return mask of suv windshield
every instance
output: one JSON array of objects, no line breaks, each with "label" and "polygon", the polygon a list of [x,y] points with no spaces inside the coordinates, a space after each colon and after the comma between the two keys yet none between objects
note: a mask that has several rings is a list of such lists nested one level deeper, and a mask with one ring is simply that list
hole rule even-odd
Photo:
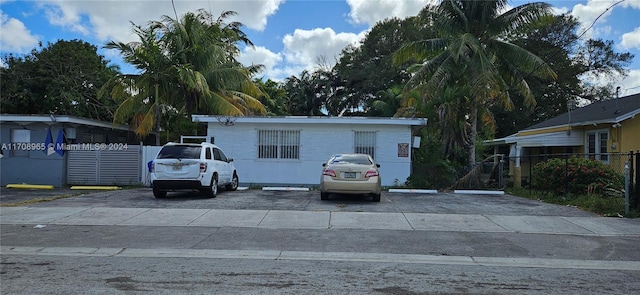
[{"label": "suv windshield", "polygon": [[164,146],[159,153],[157,157],[159,159],[199,159],[201,152],[201,146],[177,145],[171,145],[169,146]]}]

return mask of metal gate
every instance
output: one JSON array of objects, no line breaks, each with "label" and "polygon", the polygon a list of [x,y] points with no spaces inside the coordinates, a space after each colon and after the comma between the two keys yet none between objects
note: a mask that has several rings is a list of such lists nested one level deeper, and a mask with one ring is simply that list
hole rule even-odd
[{"label": "metal gate", "polygon": [[137,145],[120,146],[116,145],[93,145],[82,146],[78,145],[77,148],[69,148],[67,157],[67,183],[70,185],[138,185],[142,182],[140,178],[141,172],[141,147]]}]

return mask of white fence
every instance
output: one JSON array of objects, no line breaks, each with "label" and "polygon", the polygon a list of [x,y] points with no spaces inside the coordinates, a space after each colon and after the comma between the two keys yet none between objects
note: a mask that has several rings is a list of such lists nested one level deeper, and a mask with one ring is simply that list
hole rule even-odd
[{"label": "white fence", "polygon": [[150,162],[156,157],[162,146],[143,146],[142,153],[142,164],[143,166],[141,170],[141,175],[140,179],[142,184],[146,186],[151,186],[150,179]]},{"label": "white fence", "polygon": [[67,165],[67,184],[72,185],[141,185],[150,186],[149,162],[153,160],[161,148],[161,146],[150,146],[128,145],[124,148],[112,149],[107,148],[103,149],[99,148],[71,148],[68,150]]}]

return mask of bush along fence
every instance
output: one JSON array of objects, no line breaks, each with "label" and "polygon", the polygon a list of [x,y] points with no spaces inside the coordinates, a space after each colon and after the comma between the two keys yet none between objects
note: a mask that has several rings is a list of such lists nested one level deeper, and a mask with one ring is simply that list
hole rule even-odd
[{"label": "bush along fence", "polygon": [[520,185],[531,190],[550,192],[560,195],[597,195],[607,198],[625,197],[628,208],[638,209],[640,205],[640,174],[637,170],[640,165],[640,151],[625,153],[581,154],[572,153],[560,154],[535,154],[523,156],[517,158],[513,157],[505,158],[505,166],[504,170],[509,184],[517,186],[517,182],[514,178],[515,163],[519,162],[521,174]]},{"label": "bush along fence", "polygon": [[428,163],[414,163],[412,167],[412,172],[406,184],[411,187],[420,188],[433,188],[441,190],[468,189],[493,190],[503,190],[505,186],[505,156],[499,154],[490,156],[480,162],[478,162],[472,167],[464,167],[445,160],[443,161],[435,161]]}]

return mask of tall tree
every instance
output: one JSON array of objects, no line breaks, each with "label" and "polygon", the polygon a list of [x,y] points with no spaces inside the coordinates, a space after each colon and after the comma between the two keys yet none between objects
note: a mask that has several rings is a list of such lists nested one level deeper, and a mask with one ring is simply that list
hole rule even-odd
[{"label": "tall tree", "polygon": [[381,91],[385,91],[397,85],[406,83],[410,76],[404,69],[409,64],[397,65],[393,64],[393,54],[402,44],[420,40],[433,35],[433,28],[420,22],[418,17],[410,17],[405,19],[391,18],[378,22],[365,37],[358,46],[349,46],[342,51],[339,61],[333,68],[334,76],[337,84],[344,88],[341,94],[341,98],[348,106],[368,112],[373,101],[381,99],[376,95]]},{"label": "tall tree", "polygon": [[244,115],[265,112],[264,106],[257,100],[261,92],[251,79],[251,75],[260,67],[243,67],[235,58],[239,53],[238,42],[251,43],[240,29],[241,23],[225,23],[226,18],[235,14],[235,12],[224,12],[215,21],[210,14],[202,9],[196,13],[186,13],[180,20],[165,16],[159,21],[152,21],[145,27],[134,25],[134,30],[141,41],[129,43],[110,42],[104,47],[118,49],[124,57],[125,61],[133,65],[139,70],[140,74],[120,75],[107,86],[112,96],[122,100],[115,117],[115,121],[129,121],[135,126],[137,134],[144,136],[159,126],[159,117],[171,109],[175,114],[188,117],[192,114]]},{"label": "tall tree", "polygon": [[279,116],[290,115],[287,106],[288,97],[285,89],[283,84],[267,78],[267,81],[263,81],[259,79],[254,79],[254,83],[261,89],[262,95],[258,98],[265,107],[267,112],[267,115],[272,116]]},{"label": "tall tree", "polygon": [[577,55],[576,59],[585,71],[582,74],[583,78],[609,81],[608,85],[602,86],[589,84],[585,85],[585,93],[583,93],[582,98],[592,101],[605,100],[615,97],[615,87],[614,83],[615,79],[628,74],[628,69],[624,68],[629,65],[633,59],[634,55],[628,52],[622,53],[615,52],[613,48],[613,40],[604,41],[600,39],[588,39],[580,49]]},{"label": "tall tree", "polygon": [[550,17],[550,21],[521,31],[512,31],[507,40],[541,57],[559,75],[554,82],[530,76],[527,80],[538,102],[533,110],[522,105],[523,98],[515,91],[510,92],[515,104],[515,111],[507,111],[497,105],[490,107],[495,116],[497,128],[495,137],[504,137],[542,121],[549,119],[567,111],[567,100],[590,100],[607,99],[615,95],[615,86],[609,85],[589,85],[582,78],[586,76],[603,78],[626,74],[625,67],[633,56],[629,53],[615,53],[612,47],[612,42],[607,42],[596,40],[581,41],[577,33],[580,24],[575,17],[565,14]]},{"label": "tall tree", "polygon": [[[121,74],[115,77],[103,86],[101,92],[106,94],[120,102],[114,116],[114,123],[128,123],[134,128],[137,135],[143,137],[151,133],[154,129],[158,132],[160,114],[163,107],[169,105],[172,98],[177,95],[179,77],[175,66],[164,50],[165,46],[154,28],[150,27],[144,28],[134,24],[134,32],[138,37],[140,41],[127,43],[117,42],[110,42],[105,45],[106,48],[119,50],[125,62],[134,66],[139,72],[134,74]],[[157,138],[156,144],[159,144],[159,136]]]},{"label": "tall tree", "polygon": [[414,117],[419,114],[418,111],[418,102],[421,101],[421,94],[417,89],[409,92],[404,92],[401,86],[395,86],[383,91],[379,91],[376,95],[376,100],[371,102],[371,108],[367,115],[374,117]]},{"label": "tall tree", "polygon": [[116,104],[111,98],[99,98],[97,94],[99,88],[108,80],[117,74],[118,68],[109,64],[109,61],[97,53],[97,47],[81,40],[59,40],[55,43],[48,43],[45,47],[41,44],[39,49],[33,49],[30,54],[23,56],[9,55],[2,58],[8,66],[0,69],[2,87],[0,107],[2,113],[29,114],[45,114],[72,115],[108,121],[112,120]]},{"label": "tall tree", "polygon": [[324,101],[320,94],[316,90],[316,82],[313,74],[306,70],[301,73],[300,77],[292,76],[286,79],[284,88],[289,98],[287,107],[289,112],[293,115],[314,116],[323,115],[322,110],[324,105]]},{"label": "tall tree", "polygon": [[487,107],[492,104],[499,104],[508,109],[513,109],[514,105],[508,90],[513,86],[523,97],[525,106],[531,107],[535,106],[535,98],[525,78],[530,75],[542,78],[556,78],[555,73],[542,59],[521,47],[506,41],[504,37],[511,31],[541,20],[550,13],[550,5],[543,3],[529,3],[511,9],[501,14],[507,7],[507,0],[482,1],[444,0],[438,5],[425,6],[425,25],[431,25],[438,30],[439,37],[413,42],[402,47],[395,53],[394,60],[397,65],[413,59],[417,64],[410,69],[414,74],[408,82],[407,88],[420,88],[427,96],[440,95],[445,87],[459,87],[464,90],[459,101],[469,106],[468,118],[470,127],[468,141],[469,167],[476,166],[476,141],[479,113],[488,112]]},{"label": "tall tree", "polygon": [[179,76],[194,80],[187,81],[184,100],[186,112],[190,115],[194,112],[207,113],[217,113],[233,115],[242,115],[265,112],[264,107],[256,98],[261,94],[259,88],[251,81],[251,76],[263,66],[243,67],[236,59],[240,52],[238,46],[239,42],[252,46],[253,45],[241,29],[242,24],[238,22],[224,23],[227,18],[236,14],[232,11],[223,12],[215,21],[211,14],[204,10],[198,10],[197,13],[187,13],[179,20],[164,16],[162,22],[155,22],[150,25],[159,29],[167,45],[170,55],[180,72]]}]

